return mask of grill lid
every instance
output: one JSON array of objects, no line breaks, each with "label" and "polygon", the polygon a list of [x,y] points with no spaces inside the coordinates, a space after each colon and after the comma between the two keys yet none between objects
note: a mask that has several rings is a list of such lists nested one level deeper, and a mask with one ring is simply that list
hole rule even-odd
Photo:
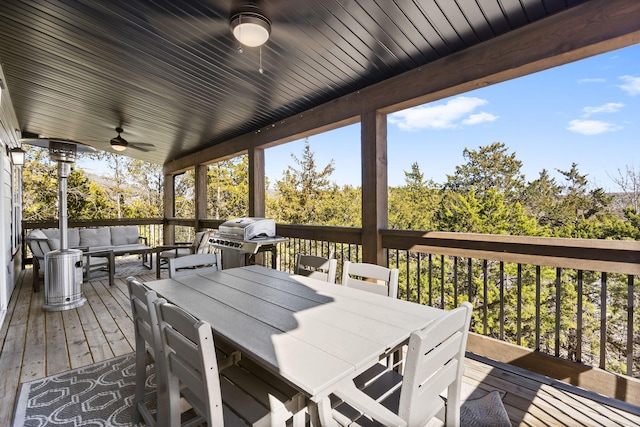
[{"label": "grill lid", "polygon": [[257,237],[274,237],[276,234],[274,219],[249,217],[243,217],[226,221],[219,226],[218,230],[220,237],[243,240],[251,240]]}]

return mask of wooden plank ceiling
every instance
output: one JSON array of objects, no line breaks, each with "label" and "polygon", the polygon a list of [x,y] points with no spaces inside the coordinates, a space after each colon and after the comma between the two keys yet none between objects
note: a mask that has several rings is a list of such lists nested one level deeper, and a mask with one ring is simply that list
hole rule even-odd
[{"label": "wooden plank ceiling", "polygon": [[[576,0],[274,0],[255,3],[272,22],[271,36],[262,48],[244,48],[241,54],[229,28],[229,14],[247,2],[242,0],[3,0],[0,6],[0,59],[23,136],[36,135],[76,140],[109,152],[109,140],[116,136],[115,127],[123,126],[125,140],[154,145],[147,151],[128,148],[126,155],[161,164],[269,125],[345,95],[419,67],[585,2]],[[259,73],[261,55],[263,72]]]}]

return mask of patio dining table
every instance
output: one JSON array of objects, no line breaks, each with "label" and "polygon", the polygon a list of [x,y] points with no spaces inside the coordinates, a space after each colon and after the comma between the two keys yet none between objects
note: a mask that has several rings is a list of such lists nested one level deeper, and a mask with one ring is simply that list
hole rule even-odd
[{"label": "patio dining table", "polygon": [[334,425],[330,415],[329,396],[339,382],[355,377],[376,363],[398,346],[408,341],[410,333],[425,326],[442,314],[443,310],[383,296],[255,265],[196,275],[145,282],[147,286],[169,301],[183,308],[196,317],[211,324],[215,334],[222,337],[241,351],[243,358],[249,358],[286,381],[306,396],[313,424]]}]

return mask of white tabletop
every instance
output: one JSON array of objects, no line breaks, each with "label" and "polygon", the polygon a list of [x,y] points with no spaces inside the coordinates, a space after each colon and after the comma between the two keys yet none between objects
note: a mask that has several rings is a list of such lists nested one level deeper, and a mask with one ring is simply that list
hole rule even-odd
[{"label": "white tabletop", "polygon": [[333,386],[342,379],[354,377],[377,362],[380,357],[407,340],[411,332],[424,327],[441,314],[442,310],[345,287],[258,266],[248,266],[204,274],[152,281],[145,283],[164,298],[188,311],[196,317],[210,323],[215,333],[225,338],[242,351],[244,357],[248,357],[285,379],[316,403],[331,393]]}]

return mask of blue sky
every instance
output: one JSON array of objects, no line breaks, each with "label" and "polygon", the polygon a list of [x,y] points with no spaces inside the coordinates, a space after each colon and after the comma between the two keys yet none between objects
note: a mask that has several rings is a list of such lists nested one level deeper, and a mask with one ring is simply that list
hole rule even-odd
[{"label": "blue sky", "polygon": [[[640,44],[477,90],[393,114],[388,117],[388,145],[389,185],[395,186],[404,184],[404,171],[408,171],[413,162],[417,162],[426,178],[441,183],[446,182],[446,174],[453,174],[456,166],[465,163],[462,155],[464,148],[474,149],[501,141],[523,162],[522,170],[528,181],[537,178],[540,171],[545,168],[560,182],[561,176],[555,169],[569,170],[573,162],[577,163],[580,172],[587,175],[592,185],[615,191],[617,187],[611,178],[628,167],[640,172]],[[309,142],[319,169],[333,160],[335,168],[332,178],[338,184],[360,185],[360,125],[356,124],[323,134],[311,136]],[[266,150],[266,173],[271,183],[281,178],[288,165],[295,166],[291,154],[301,158],[304,143],[300,140]]]}]

